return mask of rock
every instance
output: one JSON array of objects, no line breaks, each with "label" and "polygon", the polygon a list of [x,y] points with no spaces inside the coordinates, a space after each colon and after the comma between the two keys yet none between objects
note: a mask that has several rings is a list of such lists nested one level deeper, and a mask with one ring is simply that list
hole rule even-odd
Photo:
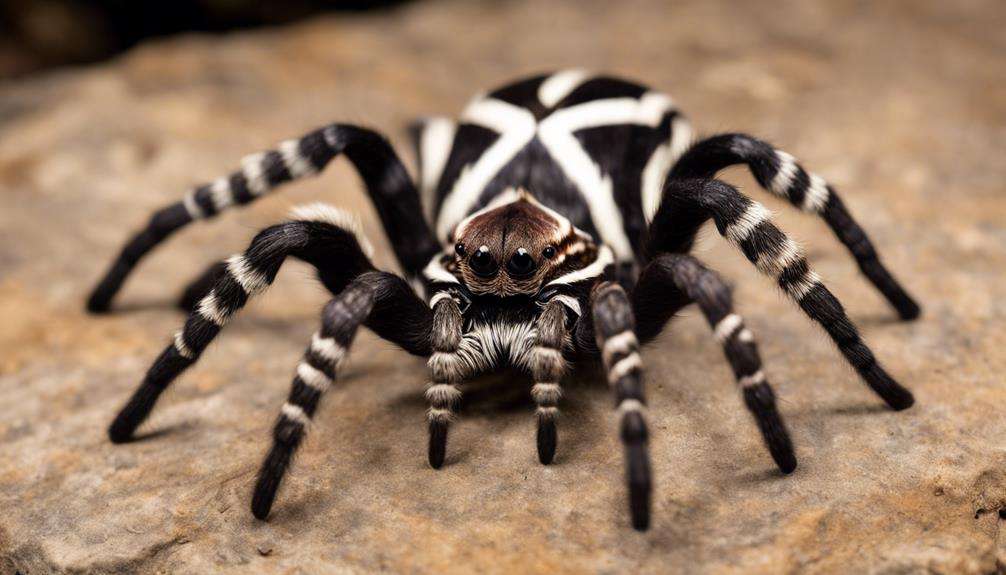
[{"label": "rock", "polygon": [[274,549],[271,541],[263,541],[256,546],[256,549],[260,555],[264,556],[268,556],[272,554]]},{"label": "rock", "polygon": [[[991,1],[951,4],[927,0],[909,5],[630,1],[613,10],[595,2],[453,2],[414,4],[382,16],[324,18],[276,31],[178,38],[145,45],[110,63],[47,75],[0,87],[0,539],[0,573],[277,573],[390,572],[990,573],[1006,560],[1001,511],[1005,507],[1006,367],[1006,227],[1001,6]],[[323,198],[360,213],[385,268],[394,268],[373,212],[345,162],[248,208],[187,230],[148,260],[126,286],[111,316],[84,315],[84,296],[128,235],[152,210],[236,166],[240,156],[337,119],[385,129],[405,156],[411,157],[402,127],[415,115],[456,113],[473,93],[526,72],[574,64],[615,71],[671,92],[701,132],[737,130],[759,134],[792,152],[834,182],[897,274],[926,307],[921,321],[899,324],[824,225],[768,198],[745,173],[726,177],[778,211],[778,222],[807,245],[816,268],[839,295],[885,365],[917,394],[915,408],[892,414],[860,383],[825,339],[735,252],[709,233],[698,254],[736,282],[738,306],[757,335],[801,462],[792,476],[778,476],[733,385],[728,367],[697,311],[688,311],[643,357],[647,365],[655,488],[653,528],[643,535],[628,528],[621,456],[606,386],[592,370],[582,371],[567,387],[555,466],[536,463],[528,383],[500,376],[471,386],[442,471],[425,465],[424,363],[361,333],[340,388],[330,394],[267,523],[256,522],[249,513],[250,487],[296,363],[326,299],[303,266],[289,265],[270,292],[248,308],[160,404],[141,441],[116,447],[106,440],[105,426],[181,321],[172,299],[203,266],[246,245],[254,230],[280,219],[291,205]]]}]

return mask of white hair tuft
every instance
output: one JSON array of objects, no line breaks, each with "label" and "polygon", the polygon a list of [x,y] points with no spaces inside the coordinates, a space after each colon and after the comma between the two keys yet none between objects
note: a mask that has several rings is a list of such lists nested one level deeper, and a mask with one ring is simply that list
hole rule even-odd
[{"label": "white hair tuft", "polygon": [[351,232],[357,239],[362,249],[368,258],[373,256],[374,248],[364,233],[359,219],[356,215],[326,203],[319,202],[295,207],[288,213],[291,219],[301,221],[310,221],[327,223]]}]

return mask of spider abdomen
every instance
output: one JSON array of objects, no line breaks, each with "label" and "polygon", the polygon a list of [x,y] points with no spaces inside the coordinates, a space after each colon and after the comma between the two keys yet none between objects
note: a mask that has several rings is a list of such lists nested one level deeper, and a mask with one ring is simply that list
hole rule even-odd
[{"label": "spider abdomen", "polygon": [[592,76],[577,69],[525,78],[472,100],[456,122],[440,118],[425,121],[416,132],[420,159],[424,206],[439,240],[446,245],[459,221],[479,210],[509,188],[523,188],[547,206],[569,219],[573,225],[591,235],[596,242],[610,246],[618,262],[630,262],[639,257],[645,225],[656,209],[664,176],[689,143],[692,129],[668,96],[632,82],[606,76]]}]

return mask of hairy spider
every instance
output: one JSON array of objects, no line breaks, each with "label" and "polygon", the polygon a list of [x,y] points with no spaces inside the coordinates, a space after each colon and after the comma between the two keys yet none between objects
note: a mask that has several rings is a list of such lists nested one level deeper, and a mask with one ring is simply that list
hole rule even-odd
[{"label": "hairy spider", "polygon": [[370,248],[352,217],[323,203],[296,209],[291,220],[260,231],[246,251],[211,267],[185,290],[181,304],[191,312],[185,324],[148,370],[144,380],[110,426],[109,436],[115,443],[128,442],[166,388],[190,366],[248,299],[269,287],[288,255],[313,264],[322,283],[334,294],[293,378],[292,389],[275,425],[272,445],[258,475],[251,506],[254,516],[265,520],[293,455],[303,439],[323,393],[332,386],[358,327],[363,325],[412,354],[428,358],[431,381],[427,389],[430,466],[440,468],[444,464],[447,436],[467,378],[508,365],[530,372],[537,419],[537,450],[541,464],[551,463],[557,446],[556,416],[568,362],[600,358],[615,397],[624,449],[632,526],[644,531],[650,523],[651,484],[640,345],[653,339],[676,312],[692,302],[699,306],[723,350],[769,451],[782,473],[796,469],[794,450],[759,358],[754,336],[734,309],[728,284],[689,253],[699,229],[707,220],[825,331],[868,386],[896,411],[912,406],[914,397],[882,368],[835,297],[810,268],[799,246],[770,221],[770,211],[714,176],[734,164],[745,164],[763,188],[824,219],[869,279],[906,321],[918,316],[920,309],[881,263],[873,246],[832,187],[788,154],[746,134],[723,134],[692,142],[690,125],[669,97],[632,82],[570,70],[521,80],[474,99],[456,121],[434,117],[416,123],[412,131],[419,158],[419,178],[414,182],[385,137],[355,125],[333,124],[243,160],[241,170],[191,190],[183,200],[156,211],[146,228],[132,238],[87,301],[91,312],[105,311],[130,271],[148,252],[181,227],[261,197],[280,184],[318,172],[343,152],[359,171],[407,279],[373,267]]}]

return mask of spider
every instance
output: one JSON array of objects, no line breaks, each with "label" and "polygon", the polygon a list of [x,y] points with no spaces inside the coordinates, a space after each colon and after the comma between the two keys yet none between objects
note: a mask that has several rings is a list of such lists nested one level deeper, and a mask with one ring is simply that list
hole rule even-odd
[{"label": "spider", "polygon": [[760,359],[754,335],[734,309],[729,286],[720,275],[689,254],[700,226],[709,221],[811,319],[821,325],[865,383],[895,411],[911,407],[914,397],[882,368],[837,300],[810,267],[799,246],[770,221],[770,211],[715,176],[728,165],[746,165],[762,188],[823,219],[904,321],[916,318],[921,310],[881,262],[873,246],[833,188],[786,153],[752,136],[732,132],[693,141],[690,125],[668,96],[623,79],[569,70],[519,80],[471,100],[458,121],[431,117],[413,124],[411,131],[419,159],[419,176],[414,182],[386,138],[371,129],[336,123],[242,160],[240,170],[190,191],[182,200],[160,209],[122,251],[88,300],[89,311],[104,312],[132,269],[150,251],[183,226],[258,199],[281,184],[317,173],[343,152],[361,175],[405,277],[374,268],[369,245],[352,215],[321,203],[295,209],[290,220],[260,231],[244,252],[212,266],[186,288],[180,304],[191,312],[108,429],[113,443],[128,442],[168,386],[196,361],[234,313],[271,284],[289,255],[314,265],[321,283],[334,294],[294,374],[292,388],[274,426],[272,444],[258,473],[250,508],[256,518],[266,520],[293,456],[305,436],[323,393],[333,385],[359,325],[429,362],[428,461],[434,469],[444,465],[448,435],[466,380],[484,372],[510,366],[530,374],[537,421],[537,454],[542,465],[552,463],[557,447],[557,418],[563,380],[571,362],[601,361],[614,396],[624,453],[631,525],[641,531],[649,527],[652,486],[640,345],[653,340],[678,310],[695,302],[722,347],[749,410],[777,467],[787,475],[798,466],[794,450]]}]

